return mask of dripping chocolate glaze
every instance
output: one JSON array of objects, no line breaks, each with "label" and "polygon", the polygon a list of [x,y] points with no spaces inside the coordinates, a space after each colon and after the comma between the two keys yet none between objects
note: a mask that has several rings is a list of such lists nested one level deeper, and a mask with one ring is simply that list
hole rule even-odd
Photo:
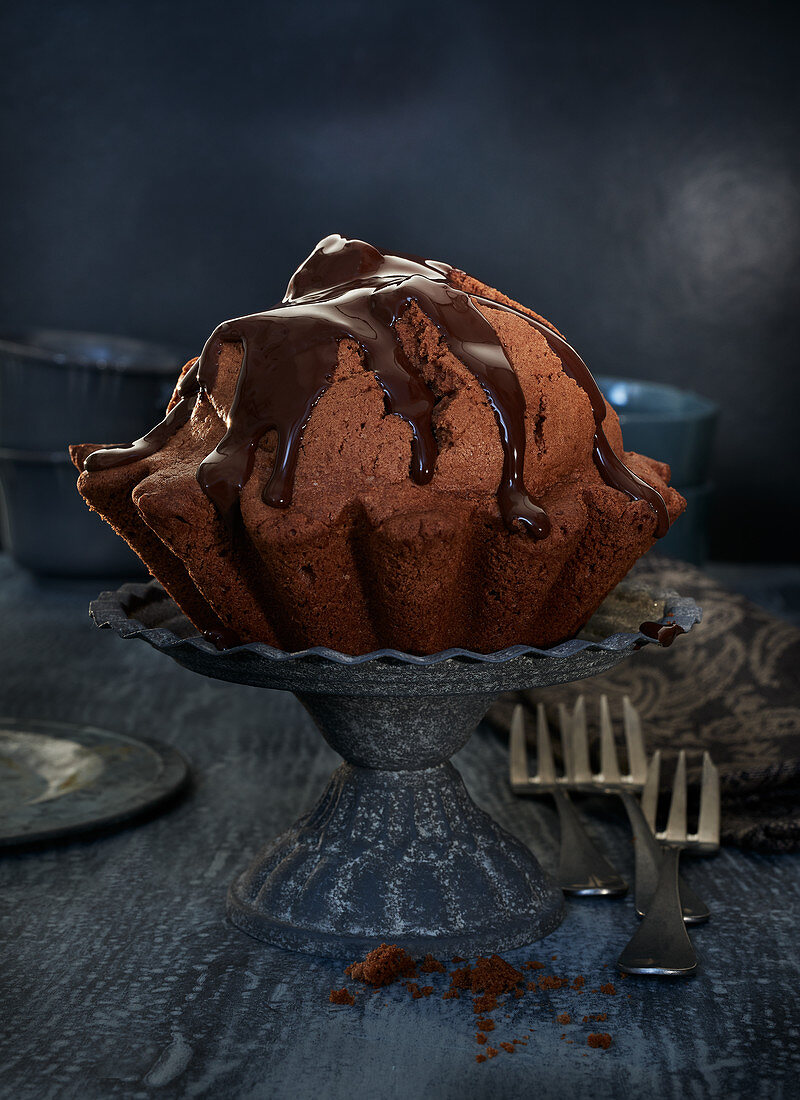
[{"label": "dripping chocolate glaze", "polygon": [[524,396],[516,375],[492,326],[478,308],[477,303],[516,314],[540,331],[561,360],[564,371],[587,393],[595,418],[594,459],[604,481],[635,499],[645,500],[656,512],[658,537],[669,529],[668,510],[659,493],[628,469],[612,449],[603,429],[607,405],[586,365],[576,351],[548,325],[511,306],[458,289],[449,283],[450,266],[408,255],[383,253],[367,243],[334,235],[324,239],[292,277],[282,303],[268,311],[224,322],[211,334],[197,363],[183,377],[178,388],[178,401],[162,422],[131,446],[100,449],[86,458],[86,470],[98,470],[129,463],[157,452],[180,426],[189,421],[195,397],[212,385],[223,343],[239,341],[243,349],[242,364],[224,438],[200,465],[196,478],[227,523],[234,519],[241,490],[251,474],[258,443],[269,430],[277,433],[277,448],[271,477],[264,491],[264,501],[277,508],[290,505],[301,435],[315,405],[331,383],[341,339],[349,337],[361,347],[366,368],[374,374],[384,393],[387,411],[404,419],[412,429],[410,476],[420,485],[432,480],[438,451],[430,420],[436,397],[402,347],[396,329],[397,320],[412,300],[438,328],[450,349],[478,380],[495,414],[503,450],[503,473],[497,496],[502,517],[509,530],[522,528],[536,539],[548,535],[550,523],[542,507],[526,491],[523,474],[526,441]]},{"label": "dripping chocolate glaze", "polygon": [[664,647],[668,647],[674,642],[675,638],[686,632],[678,623],[674,622],[661,623],[650,621],[646,621],[641,623],[639,628],[640,632],[650,639],[657,642]]}]

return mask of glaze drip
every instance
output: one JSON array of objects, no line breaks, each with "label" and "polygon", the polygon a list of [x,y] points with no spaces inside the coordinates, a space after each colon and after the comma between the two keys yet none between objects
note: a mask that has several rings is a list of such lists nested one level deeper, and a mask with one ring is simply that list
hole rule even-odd
[{"label": "glaze drip", "polygon": [[546,325],[514,307],[462,291],[449,283],[450,266],[410,255],[385,254],[367,243],[334,235],[324,239],[291,278],[284,300],[274,309],[224,322],[210,336],[197,363],[185,374],[178,388],[178,402],[159,425],[131,446],[100,449],[86,458],[85,469],[98,470],[128,463],[155,453],[191,415],[193,398],[212,386],[223,342],[242,343],[242,363],[224,437],[202,463],[197,474],[199,484],[228,524],[236,517],[240,492],[252,472],[257,445],[269,430],[277,434],[277,445],[272,473],[263,494],[265,502],[276,508],[291,504],[293,482],[303,430],[316,403],[331,384],[341,340],[348,337],[358,344],[365,362],[383,390],[387,412],[403,418],[412,429],[410,475],[417,484],[429,483],[433,476],[438,451],[431,420],[436,397],[402,347],[395,325],[412,301],[439,329],[449,348],[479,382],[494,413],[503,449],[503,473],[497,496],[501,514],[508,529],[523,529],[536,539],[546,537],[551,526],[543,508],[527,493],[523,475],[526,439],[524,394],[498,337],[476,303],[517,314],[540,331],[561,360],[564,370],[588,395],[595,417],[594,459],[605,481],[633,498],[646,500],[657,514],[659,537],[669,528],[668,512],[660,495],[625,466],[612,449],[603,430],[606,404],[585,363],[570,345]]}]

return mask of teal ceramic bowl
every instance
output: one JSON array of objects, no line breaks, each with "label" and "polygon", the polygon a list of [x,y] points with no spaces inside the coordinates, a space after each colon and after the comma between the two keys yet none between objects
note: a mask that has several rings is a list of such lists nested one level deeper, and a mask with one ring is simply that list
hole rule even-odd
[{"label": "teal ceramic bowl", "polygon": [[709,477],[719,407],[706,398],[665,384],[599,375],[596,379],[606,399],[619,414],[625,448],[668,463],[672,472],[671,482],[687,500],[687,509],[656,547],[658,553],[699,564],[707,558],[709,508],[713,490]]},{"label": "teal ceramic bowl", "polygon": [[672,471],[672,484],[681,491],[688,487],[705,485],[709,478],[712,453],[719,410],[717,405],[708,399],[669,385],[602,375],[598,375],[596,379],[606,399],[619,414],[626,449],[669,463]]}]

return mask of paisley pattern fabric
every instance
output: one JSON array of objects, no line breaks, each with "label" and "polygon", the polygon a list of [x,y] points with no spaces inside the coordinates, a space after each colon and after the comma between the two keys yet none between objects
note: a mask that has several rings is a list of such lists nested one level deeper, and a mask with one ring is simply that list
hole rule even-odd
[{"label": "paisley pattern fabric", "polygon": [[[621,697],[627,693],[640,712],[648,753],[660,747],[667,758],[682,748],[690,753],[690,782],[699,778],[699,753],[706,748],[721,771],[723,843],[764,851],[800,850],[800,630],[749,602],[745,597],[727,592],[700,570],[688,564],[649,555],[638,564],[633,574],[649,583],[693,597],[703,610],[703,621],[666,651],[651,645],[610,672],[580,683],[503,696],[492,709],[487,719],[501,735],[507,731],[513,705],[521,700],[530,709],[541,699],[552,714],[554,731],[557,703],[573,705],[579,691],[585,695],[591,728],[595,728],[599,695],[606,693],[621,737]],[[664,759],[662,781],[671,779],[670,760]]]}]

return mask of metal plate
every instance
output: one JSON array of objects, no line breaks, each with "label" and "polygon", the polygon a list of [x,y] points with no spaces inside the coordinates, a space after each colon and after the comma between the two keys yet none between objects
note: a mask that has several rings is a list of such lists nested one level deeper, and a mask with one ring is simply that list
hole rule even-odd
[{"label": "metal plate", "polygon": [[189,773],[188,763],[175,749],[162,744],[90,727],[53,722],[0,718],[0,847],[53,839],[123,823],[169,799],[186,783]]}]

